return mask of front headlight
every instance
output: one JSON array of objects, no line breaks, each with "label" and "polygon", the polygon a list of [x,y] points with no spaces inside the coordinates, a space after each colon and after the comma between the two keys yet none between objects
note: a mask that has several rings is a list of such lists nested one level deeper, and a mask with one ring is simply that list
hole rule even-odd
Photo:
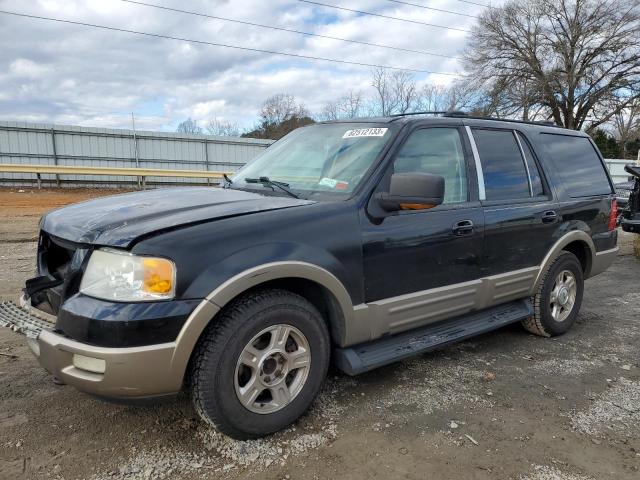
[{"label": "front headlight", "polygon": [[175,296],[175,285],[176,271],[174,263],[168,259],[135,255],[127,252],[110,249],[100,249],[92,253],[80,285],[80,292],[86,295],[103,299],[128,302],[170,299]]}]

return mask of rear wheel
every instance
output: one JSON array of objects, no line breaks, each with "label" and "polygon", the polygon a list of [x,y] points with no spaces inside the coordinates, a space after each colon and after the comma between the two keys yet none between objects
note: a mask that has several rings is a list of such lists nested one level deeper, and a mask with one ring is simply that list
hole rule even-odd
[{"label": "rear wheel", "polygon": [[536,293],[532,299],[534,304],[534,315],[523,322],[524,327],[532,333],[547,337],[560,335],[569,330],[575,321],[581,305],[584,287],[584,281],[581,263],[573,253],[563,251],[552,263],[543,274],[543,278]]},{"label": "rear wheel", "polygon": [[326,375],[329,361],[330,345],[328,330],[321,316],[315,307],[302,297],[284,290],[269,289],[253,292],[240,298],[227,307],[201,338],[193,359],[191,377],[192,398],[196,410],[203,419],[217,427],[221,432],[238,439],[257,438],[282,429],[297,419],[310,405],[317,394]]}]

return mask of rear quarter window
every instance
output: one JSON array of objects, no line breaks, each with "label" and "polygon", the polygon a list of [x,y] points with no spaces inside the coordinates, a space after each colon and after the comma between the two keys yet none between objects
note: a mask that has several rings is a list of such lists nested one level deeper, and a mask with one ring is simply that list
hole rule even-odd
[{"label": "rear quarter window", "polygon": [[594,195],[604,195],[612,193],[611,187],[604,167],[595,149],[588,138],[554,134],[541,134],[543,141],[544,148],[554,167],[554,171],[549,174],[559,176],[569,197],[582,197]]}]

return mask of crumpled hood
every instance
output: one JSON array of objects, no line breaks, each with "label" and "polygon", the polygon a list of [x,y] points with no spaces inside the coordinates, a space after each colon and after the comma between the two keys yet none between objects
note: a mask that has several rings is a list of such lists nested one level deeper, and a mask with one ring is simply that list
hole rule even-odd
[{"label": "crumpled hood", "polygon": [[124,194],[91,200],[52,211],[43,218],[42,229],[52,235],[72,242],[123,247],[127,247],[136,239],[156,232],[181,226],[252,213],[311,204],[316,202],[296,199],[292,197],[267,196],[238,190],[207,187],[179,187]]}]

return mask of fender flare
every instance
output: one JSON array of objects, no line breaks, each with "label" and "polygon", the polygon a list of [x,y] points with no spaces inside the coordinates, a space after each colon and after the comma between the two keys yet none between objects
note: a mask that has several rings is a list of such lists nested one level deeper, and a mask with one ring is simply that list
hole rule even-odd
[{"label": "fender flare", "polygon": [[532,292],[535,292],[542,280],[542,276],[549,266],[566,246],[576,241],[586,244],[591,255],[590,261],[588,263],[585,273],[585,278],[589,278],[590,270],[596,256],[596,250],[595,245],[590,235],[581,230],[572,230],[561,237],[550,249],[540,265],[537,276],[533,285]]},{"label": "fender flare", "polygon": [[177,337],[171,363],[171,372],[183,379],[191,355],[201,334],[219,311],[234,298],[253,287],[271,280],[286,278],[298,278],[312,281],[324,287],[334,296],[342,313],[342,332],[350,325],[354,316],[354,308],[350,295],[340,280],[327,270],[311,263],[296,261],[278,261],[257,266],[244,271],[230,278],[217,287],[199,304],[186,321]]}]

